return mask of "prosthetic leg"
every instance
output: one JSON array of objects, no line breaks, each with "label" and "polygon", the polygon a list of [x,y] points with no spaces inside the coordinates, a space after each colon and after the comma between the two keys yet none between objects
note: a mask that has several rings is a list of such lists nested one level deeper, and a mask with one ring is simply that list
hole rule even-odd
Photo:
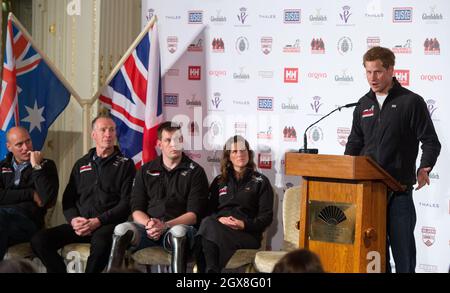
[{"label": "prosthetic leg", "polygon": [[176,225],[167,232],[167,236],[170,242],[172,250],[171,268],[173,273],[186,273],[187,259],[188,249],[189,245],[187,244],[188,240],[186,234],[188,230],[188,227],[184,225]]},{"label": "prosthetic leg", "polygon": [[116,226],[114,230],[113,237],[112,247],[107,267],[107,273],[113,268],[121,268],[122,266],[126,250],[131,244],[136,245],[138,240],[137,239],[138,232],[136,227],[130,222],[126,222]]}]

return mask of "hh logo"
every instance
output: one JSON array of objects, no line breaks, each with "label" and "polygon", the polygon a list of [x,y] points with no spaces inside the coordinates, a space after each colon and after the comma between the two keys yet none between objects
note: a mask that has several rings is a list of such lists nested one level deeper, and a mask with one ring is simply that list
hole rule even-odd
[{"label": "hh logo", "polygon": [[284,82],[287,83],[298,83],[298,68],[285,68],[284,73]]},{"label": "hh logo", "polygon": [[189,66],[188,72],[189,76],[189,80],[201,80],[201,67],[199,66]]},{"label": "hh logo", "polygon": [[394,70],[394,74],[399,83],[403,86],[409,86],[410,84],[410,71],[408,70]]}]

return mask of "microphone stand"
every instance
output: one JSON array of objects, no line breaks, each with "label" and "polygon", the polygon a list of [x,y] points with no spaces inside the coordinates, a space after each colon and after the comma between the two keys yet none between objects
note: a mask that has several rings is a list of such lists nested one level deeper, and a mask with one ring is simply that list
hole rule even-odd
[{"label": "microphone stand", "polygon": [[349,104],[342,106],[339,107],[335,109],[314,123],[312,124],[305,130],[303,139],[304,141],[304,147],[303,149],[299,149],[299,153],[312,154],[318,154],[318,149],[308,149],[307,146],[307,132],[310,128],[318,123],[324,119],[329,116],[333,113],[337,111],[341,111],[342,108],[346,108],[348,107],[355,106],[359,103],[352,103],[354,104]]}]

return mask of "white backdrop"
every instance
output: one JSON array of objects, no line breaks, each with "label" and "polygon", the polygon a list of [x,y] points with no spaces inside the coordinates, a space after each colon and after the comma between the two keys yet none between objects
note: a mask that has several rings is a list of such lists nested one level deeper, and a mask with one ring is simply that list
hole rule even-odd
[{"label": "white backdrop", "polygon": [[[423,96],[428,106],[442,145],[442,150],[437,164],[431,174],[431,185],[414,194],[417,216],[416,234],[417,252],[417,272],[448,272],[450,261],[450,186],[448,179],[450,160],[448,149],[449,133],[444,127],[450,123],[445,111],[450,109],[445,87],[449,74],[449,33],[450,2],[445,0],[411,1],[352,0],[348,1],[290,1],[286,0],[270,1],[253,0],[225,1],[143,0],[143,25],[153,14],[157,14],[160,37],[166,118],[182,122],[185,139],[185,147],[192,158],[204,166],[211,181],[219,170],[220,149],[227,138],[235,134],[240,134],[246,137],[256,151],[258,165],[277,188],[279,196],[278,215],[271,228],[272,235],[271,244],[273,250],[281,249],[282,243],[281,204],[283,191],[286,187],[298,184],[300,179],[284,176],[284,152],[303,146],[303,132],[307,126],[338,106],[356,101],[369,90],[362,64],[362,55],[370,46],[379,45],[390,48],[397,54],[396,76],[407,87]],[[308,131],[309,146],[318,148],[321,154],[342,154],[350,129],[353,109],[343,109]]]}]

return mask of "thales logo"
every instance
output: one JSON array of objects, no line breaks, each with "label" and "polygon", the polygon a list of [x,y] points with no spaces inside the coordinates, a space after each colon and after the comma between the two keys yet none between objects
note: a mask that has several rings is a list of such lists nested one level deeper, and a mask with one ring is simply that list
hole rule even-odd
[{"label": "thales logo", "polygon": [[397,8],[393,8],[393,22],[396,23],[405,23],[412,22],[413,8],[411,7],[395,7]]},{"label": "thales logo", "polygon": [[399,83],[403,86],[409,86],[410,84],[410,71],[408,70],[394,70],[394,74]]},{"label": "thales logo", "polygon": [[188,11],[188,23],[191,24],[202,24],[203,22],[203,11],[199,11],[201,10],[197,11]]},{"label": "thales logo", "polygon": [[296,24],[301,23],[301,9],[287,9],[285,10],[284,11],[284,23],[289,24]]},{"label": "thales logo", "polygon": [[190,80],[194,80],[196,81],[201,80],[201,67],[199,66],[189,66],[188,69],[188,79]]},{"label": "thales logo", "polygon": [[299,75],[298,77],[299,72],[298,68],[285,68],[284,71],[284,82],[287,83],[298,83],[299,79]]}]

